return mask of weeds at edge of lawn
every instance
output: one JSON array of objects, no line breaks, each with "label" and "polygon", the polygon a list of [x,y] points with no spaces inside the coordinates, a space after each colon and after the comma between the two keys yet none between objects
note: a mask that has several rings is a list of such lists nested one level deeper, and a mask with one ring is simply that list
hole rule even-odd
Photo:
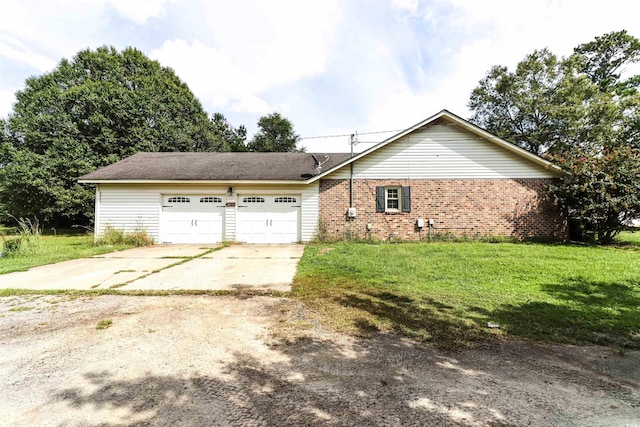
[{"label": "weeds at edge of lawn", "polygon": [[6,288],[0,290],[0,298],[7,297],[34,295],[67,295],[75,298],[84,296],[91,297],[97,297],[106,295],[137,296],[234,296],[240,298],[248,298],[262,296],[282,298],[289,296],[289,292],[272,290],[264,290],[260,289],[252,290],[245,289],[237,290],[131,290],[111,289],[107,288],[103,289],[77,290],[36,290],[24,289]]}]

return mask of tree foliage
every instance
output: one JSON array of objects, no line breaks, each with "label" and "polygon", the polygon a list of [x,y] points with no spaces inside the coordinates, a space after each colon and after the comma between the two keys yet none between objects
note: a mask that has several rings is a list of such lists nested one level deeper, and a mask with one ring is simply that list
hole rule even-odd
[{"label": "tree foliage", "polygon": [[140,151],[224,151],[228,149],[226,143],[219,135],[197,99],[173,71],[148,58],[136,49],[128,48],[120,52],[112,47],[102,47],[95,50],[82,50],[71,60],[63,59],[52,72],[27,79],[24,89],[16,93],[17,101],[7,121],[3,160],[5,164],[0,171],[0,198],[14,216],[37,216],[47,222],[67,225],[79,222],[85,223],[93,214],[93,189],[76,183],[77,177]]},{"label": "tree foliage", "polygon": [[498,136],[511,141],[535,154],[541,154],[555,145],[558,137],[554,124],[558,121],[558,94],[556,90],[562,74],[561,64],[555,55],[548,50],[544,49],[532,53],[519,63],[515,71],[511,73],[505,66],[494,66],[488,74],[472,92],[469,107],[475,112],[472,121],[481,125]]},{"label": "tree foliage", "polygon": [[625,86],[629,82],[621,81],[621,71],[626,65],[640,61],[640,40],[628,34],[626,30],[614,32],[597,37],[593,41],[586,43],[580,45],[574,49],[575,54],[581,58],[581,71],[587,74],[593,82],[597,82],[603,92],[610,91],[615,85],[617,90]]},{"label": "tree foliage", "polygon": [[258,130],[248,145],[248,150],[255,152],[305,152],[305,147],[297,148],[297,144],[301,139],[299,135],[295,133],[293,125],[288,119],[276,112],[261,117],[258,122]]},{"label": "tree foliage", "polygon": [[612,150],[606,150],[601,156],[589,157],[589,153],[578,151],[573,152],[571,156],[555,156],[554,160],[572,173],[560,184],[551,186],[551,191],[556,203],[567,212],[571,212],[572,217],[580,227],[579,233],[586,239],[609,244],[621,228],[621,224],[635,218],[640,218],[640,204],[638,200],[640,193],[640,150],[629,147],[620,147]]},{"label": "tree foliage", "polygon": [[551,194],[556,202],[583,232],[583,237],[607,244],[623,228],[624,220],[640,216],[640,191],[636,183],[640,182],[639,154],[640,144],[640,76],[623,77],[624,66],[640,61],[640,41],[623,30],[603,35],[575,48],[574,54],[566,58],[559,58],[546,49],[535,51],[518,64],[514,73],[502,66],[495,66],[472,92],[469,105],[473,112],[471,121],[493,133],[538,155],[542,155],[559,164],[570,174],[561,185],[552,185]]},{"label": "tree foliage", "polygon": [[232,126],[222,113],[214,113],[211,119],[213,123],[215,131],[220,139],[228,146],[230,151],[237,152],[244,152],[248,151],[246,144],[247,130],[243,124],[236,128]]}]

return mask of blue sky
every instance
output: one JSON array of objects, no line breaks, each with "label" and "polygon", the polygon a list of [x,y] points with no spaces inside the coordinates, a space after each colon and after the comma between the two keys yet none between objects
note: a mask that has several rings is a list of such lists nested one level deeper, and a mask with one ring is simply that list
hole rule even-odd
[{"label": "blue sky", "polygon": [[[604,33],[623,29],[640,38],[640,7],[627,0],[594,1],[590,0],[300,0],[296,1],[264,0],[4,0],[0,20],[0,117],[6,117],[27,77],[51,71],[62,58],[71,58],[78,50],[110,44],[120,49],[132,45],[176,72],[199,98],[208,113],[221,112],[235,125],[245,124],[252,134],[259,116],[277,110],[293,122],[298,133],[305,137],[403,129],[445,108],[465,118],[470,115],[466,105],[471,91],[492,65],[502,64],[512,67],[533,49],[547,47],[559,55],[569,54],[574,46]],[[308,151],[349,151],[348,137],[302,140]],[[360,141],[377,142],[389,134],[361,135]],[[371,146],[363,142],[357,150]]]}]

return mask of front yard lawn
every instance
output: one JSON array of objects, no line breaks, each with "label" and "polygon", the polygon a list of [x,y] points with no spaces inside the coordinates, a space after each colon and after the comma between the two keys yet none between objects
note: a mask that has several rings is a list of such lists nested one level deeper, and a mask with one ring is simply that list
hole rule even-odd
[{"label": "front yard lawn", "polygon": [[[32,267],[59,262],[72,259],[88,257],[106,253],[127,248],[127,246],[94,245],[93,236],[81,234],[72,234],[68,235],[59,235],[55,236],[47,235],[39,237],[33,245],[37,246],[26,253],[15,256],[0,257],[0,274],[26,270]],[[0,253],[3,249],[0,239]],[[5,237],[7,240],[13,237]],[[0,277],[0,284],[3,282]]]},{"label": "front yard lawn", "polygon": [[[593,343],[640,349],[640,247],[632,244],[621,248],[570,245],[493,243],[437,243],[367,244],[343,242],[332,244],[314,244],[307,247],[293,285],[293,294],[311,306],[324,323],[338,330],[365,336],[378,331],[392,331],[448,348],[453,348],[509,337],[568,343]],[[489,322],[500,327],[488,328]]]}]

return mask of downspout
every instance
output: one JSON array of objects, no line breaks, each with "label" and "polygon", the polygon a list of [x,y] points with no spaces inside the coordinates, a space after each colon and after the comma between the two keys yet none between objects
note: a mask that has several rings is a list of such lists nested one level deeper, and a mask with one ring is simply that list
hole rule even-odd
[{"label": "downspout", "polygon": [[351,163],[350,166],[350,207],[354,208],[354,194],[353,171],[353,163]]},{"label": "downspout", "polygon": [[[353,169],[353,162],[350,162],[350,179],[349,183],[350,191],[350,208],[354,208],[354,187],[353,174],[354,176]],[[349,157],[353,158],[353,149],[354,145],[357,140],[353,133],[350,138],[351,156]],[[352,238],[353,234],[353,222],[354,218],[349,217],[349,237]]]},{"label": "downspout", "polygon": [[[354,206],[354,195],[353,168],[353,162],[351,162],[350,165],[350,207],[353,208]],[[350,157],[353,158],[354,155],[353,150],[354,145],[357,139],[356,138],[355,134],[351,134],[350,139],[350,145],[351,153]]]}]

